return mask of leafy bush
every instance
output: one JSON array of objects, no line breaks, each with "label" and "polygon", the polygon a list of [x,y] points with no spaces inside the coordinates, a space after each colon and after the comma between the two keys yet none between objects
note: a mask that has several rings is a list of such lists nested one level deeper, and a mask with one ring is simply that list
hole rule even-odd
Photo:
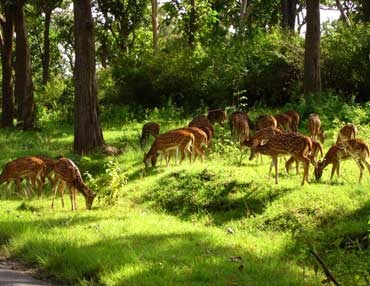
[{"label": "leafy bush", "polygon": [[321,49],[322,53],[322,75],[323,87],[333,89],[342,94],[342,97],[347,101],[351,100],[353,95],[355,95],[355,99],[362,102],[370,100],[370,67],[369,63],[370,47],[369,41],[370,35],[370,30],[368,25],[354,24],[349,27],[339,24],[327,28],[324,32],[322,39]]}]

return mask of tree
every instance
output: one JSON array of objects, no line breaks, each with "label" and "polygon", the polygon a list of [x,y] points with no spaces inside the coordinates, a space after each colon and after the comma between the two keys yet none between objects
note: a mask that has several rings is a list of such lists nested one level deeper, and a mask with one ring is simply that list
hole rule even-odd
[{"label": "tree", "polygon": [[74,8],[75,36],[75,68],[74,72],[75,88],[75,105],[74,116],[75,120],[74,135],[74,151],[81,155],[87,153],[97,147],[102,147],[105,145],[102,132],[98,118],[98,105],[96,81],[95,52],[94,23],[92,17],[90,0],[73,0]]},{"label": "tree", "polygon": [[158,4],[157,0],[151,0],[152,6],[152,16],[151,14],[152,20],[152,24],[153,42],[153,49],[156,53],[157,52],[159,47],[158,46]]},{"label": "tree", "polygon": [[307,25],[305,39],[305,49],[304,72],[304,92],[306,97],[313,93],[321,90],[320,60],[320,0],[306,0],[307,8]]},{"label": "tree", "polygon": [[13,4],[8,1],[2,0],[1,2],[4,12],[4,17],[1,22],[2,33],[1,46],[2,77],[2,119],[1,123],[2,127],[11,127],[13,123],[14,115],[14,101],[13,97],[12,76],[12,56],[13,44],[14,24],[15,8]]},{"label": "tree", "polygon": [[297,0],[281,0],[281,4],[282,20],[281,22],[284,29],[288,29],[292,31],[296,30],[295,29],[295,23],[297,11]]},{"label": "tree", "polygon": [[16,37],[16,47],[15,82],[15,97],[17,105],[17,114],[18,126],[24,130],[32,129],[34,124],[34,109],[35,107],[34,98],[32,76],[30,58],[30,53],[27,35],[26,23],[23,11],[25,0],[16,1],[15,23]]},{"label": "tree", "polygon": [[60,6],[63,0],[36,0],[36,5],[38,9],[42,12],[41,15],[44,15],[43,47],[42,52],[42,66],[43,70],[42,75],[42,84],[45,85],[49,80],[50,57],[50,30],[51,18],[53,10]]}]

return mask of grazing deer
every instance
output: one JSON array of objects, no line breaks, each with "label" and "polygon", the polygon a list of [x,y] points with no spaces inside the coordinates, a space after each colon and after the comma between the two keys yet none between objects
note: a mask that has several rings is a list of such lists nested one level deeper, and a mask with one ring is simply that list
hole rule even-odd
[{"label": "grazing deer", "polygon": [[[33,157],[35,157],[41,160],[45,163],[45,171],[44,176],[46,179],[47,177],[49,182],[53,187],[54,181],[54,179],[52,175],[56,161],[56,160],[46,156],[41,155],[37,155]],[[39,196],[41,195],[40,193]],[[45,182],[45,179],[44,180]]]},{"label": "grazing deer", "polygon": [[[45,163],[38,158],[32,156],[28,157],[22,157],[7,163],[3,169],[0,175],[0,185],[6,181],[7,185],[6,192],[13,180],[15,183],[17,192],[21,195],[21,182],[22,178],[25,178],[27,182],[31,182],[34,189],[38,189],[38,193],[41,194],[44,183],[45,177]],[[31,195],[31,191],[25,188],[24,193],[27,197]]]},{"label": "grazing deer", "polygon": [[250,131],[253,127],[253,124],[251,120],[246,112],[238,111],[234,111],[236,112],[231,113],[229,117],[229,123],[231,135],[233,137],[235,136],[234,133],[235,132],[234,127],[234,123],[235,117],[241,117],[247,120]]},{"label": "grazing deer", "polygon": [[196,127],[185,127],[178,130],[183,130],[192,133],[194,136],[193,149],[194,157],[193,161],[195,161],[198,155],[200,156],[201,160],[202,163],[204,159],[205,150],[205,146],[208,146],[207,138],[207,134],[201,129]]},{"label": "grazing deer", "polygon": [[208,111],[208,113],[207,117],[211,124],[218,123],[223,127],[224,127],[224,123],[227,117],[225,111],[221,109],[214,109],[216,110],[212,110]]},{"label": "grazing deer", "polygon": [[151,135],[155,138],[158,136],[160,128],[160,126],[158,123],[152,122],[147,122],[149,123],[145,123],[142,128],[142,134],[140,138],[140,145],[142,149],[146,146],[149,136]]},{"label": "grazing deer", "polygon": [[341,128],[338,135],[336,143],[340,143],[344,141],[356,138],[358,131],[357,127],[353,124],[347,124]]},{"label": "grazing deer", "polygon": [[282,114],[288,115],[286,116],[290,117],[290,123],[291,121],[290,129],[294,132],[298,132],[298,128],[300,120],[300,116],[299,115],[296,111],[292,110],[290,110],[285,112]]},{"label": "grazing deer", "polygon": [[187,131],[183,130],[175,130],[165,133],[161,134],[156,138],[148,152],[144,154],[144,160],[145,168],[149,167],[149,160],[154,168],[156,164],[157,156],[161,153],[166,159],[166,165],[168,166],[170,158],[169,156],[169,152],[179,149],[181,153],[181,157],[180,162],[181,163],[185,157],[185,152],[189,154],[189,159],[191,164],[191,156],[192,152],[191,149],[194,142],[195,138],[193,134]]},{"label": "grazing deer", "polygon": [[351,158],[355,161],[358,166],[360,170],[359,182],[360,184],[363,176],[364,163],[370,174],[370,164],[366,161],[370,154],[370,150],[367,143],[361,139],[351,139],[338,144],[335,144],[330,148],[322,161],[319,161],[315,169],[315,174],[316,180],[319,180],[325,167],[330,164],[333,164],[330,180],[331,180],[336,170],[338,178],[339,177],[340,161],[347,160]]},{"label": "grazing deer", "polygon": [[319,115],[315,114],[316,113],[311,113],[309,116],[309,122],[308,120],[310,134],[311,138],[317,139],[322,143],[324,142],[325,138],[324,133],[321,129],[321,121]]},{"label": "grazing deer", "polygon": [[213,136],[214,132],[214,130],[213,126],[210,122],[207,117],[203,115],[200,115],[196,117],[192,119],[192,120],[188,125],[188,127],[196,127],[202,130],[206,133],[207,137],[208,146],[210,146],[211,140]]},{"label": "grazing deer", "polygon": [[[322,158],[323,154],[323,149],[321,143],[315,139],[311,138],[309,138],[312,142],[312,150],[308,156],[312,165],[315,167],[317,163],[317,159],[320,152]],[[299,162],[297,161],[292,157],[290,157],[286,162],[285,166],[287,173],[289,173],[290,167],[293,162],[296,161],[296,171],[298,175],[298,172]]]},{"label": "grazing deer", "polygon": [[233,133],[235,138],[240,142],[240,146],[242,147],[242,143],[245,141],[248,141],[250,138],[250,130],[249,125],[247,119],[243,116],[239,114],[237,114],[232,118],[233,122],[232,124],[234,132]]},{"label": "grazing deer", "polygon": [[[62,157],[55,163],[54,168],[55,177],[53,189],[54,189],[54,193],[51,207],[54,208],[54,202],[58,189],[61,194],[62,205],[64,208],[64,198],[63,200],[65,186],[69,190],[70,194],[71,203],[72,211],[77,210],[76,199],[76,192],[78,191],[82,193],[85,199],[86,208],[90,210],[92,206],[94,200],[97,194],[95,193],[87,187],[83,180],[79,169],[72,160]],[[59,187],[59,183],[61,184]]]},{"label": "grazing deer", "polygon": [[256,132],[263,129],[271,127],[277,127],[277,120],[273,117],[275,116],[269,115],[262,115],[258,117],[255,124],[255,132]]},{"label": "grazing deer", "polygon": [[[241,146],[247,146],[252,148],[252,149],[259,145],[263,145],[267,143],[268,141],[269,140],[275,136],[283,133],[279,128],[275,127],[268,127],[270,128],[265,128],[260,130],[255,133],[253,137],[249,140],[244,140],[241,144]],[[250,151],[253,152],[253,150]]]},{"label": "grazing deer", "polygon": [[278,115],[274,115],[275,120],[276,118],[277,123],[277,127],[283,131],[288,131],[291,127],[291,117],[285,114],[276,114]]},{"label": "grazing deer", "polygon": [[304,173],[301,185],[304,185],[305,181],[309,182],[308,180],[309,166],[310,160],[308,156],[312,149],[312,144],[311,140],[307,137],[296,133],[284,133],[277,135],[273,136],[266,144],[255,146],[257,147],[252,148],[253,152],[251,152],[250,159],[251,160],[254,158],[255,154],[260,153],[271,156],[272,158],[272,163],[270,166],[269,178],[271,173],[272,165],[274,165],[275,169],[275,183],[278,184],[278,161],[277,157],[280,155],[290,154],[295,160],[302,161],[304,165]]},{"label": "grazing deer", "polygon": [[337,176],[339,177],[340,162],[346,160],[350,158],[350,156],[343,146],[342,146],[338,144],[335,144],[330,147],[322,161],[318,161],[314,171],[315,176],[316,180],[319,180],[322,176],[323,170],[330,164],[334,165],[332,167],[331,173],[330,180],[332,180],[334,173],[337,172]]}]

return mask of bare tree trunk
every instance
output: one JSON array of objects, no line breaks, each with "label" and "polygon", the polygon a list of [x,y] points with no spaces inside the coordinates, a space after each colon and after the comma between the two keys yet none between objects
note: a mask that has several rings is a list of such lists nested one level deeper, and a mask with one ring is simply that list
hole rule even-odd
[{"label": "bare tree trunk", "polygon": [[12,53],[13,45],[14,25],[14,21],[15,11],[12,5],[3,2],[5,20],[2,24],[3,39],[1,52],[2,72],[2,121],[1,123],[2,127],[10,127],[13,125],[14,113],[14,101],[13,97],[12,74]]},{"label": "bare tree trunk", "polygon": [[159,37],[158,32],[158,4],[157,0],[151,0],[152,4],[152,22],[153,40],[153,48],[154,52],[157,52],[159,48],[158,43]]},{"label": "bare tree trunk", "polygon": [[104,146],[104,141],[102,132],[98,118],[98,105],[96,81],[95,58],[95,52],[94,25],[91,12],[91,4],[90,0],[74,0],[75,42],[75,70],[74,74],[75,78],[75,108],[74,115],[75,119],[74,136],[74,151],[81,155],[89,152],[95,148]]},{"label": "bare tree trunk", "polygon": [[194,48],[195,44],[195,35],[197,27],[196,20],[196,13],[195,0],[190,0],[190,11],[189,28],[188,43],[191,48]]},{"label": "bare tree trunk", "polygon": [[50,58],[50,28],[51,16],[52,10],[48,8],[44,11],[45,13],[44,34],[44,42],[43,55],[42,62],[43,66],[43,70],[42,85],[46,85],[49,80],[49,76]]},{"label": "bare tree trunk", "polygon": [[287,29],[293,31],[295,30],[295,22],[297,11],[297,0],[281,0],[281,6],[282,20],[281,22],[282,28]]},{"label": "bare tree trunk", "polygon": [[16,30],[16,61],[15,84],[15,96],[17,104],[17,114],[18,126],[24,130],[32,129],[34,124],[34,111],[35,105],[34,100],[32,76],[31,69],[29,45],[28,43],[26,25],[23,8],[24,1],[17,1],[15,26]]},{"label": "bare tree trunk", "polygon": [[350,21],[346,14],[342,5],[340,1],[341,0],[336,0],[336,5],[338,9],[340,12],[341,16],[341,20],[348,26],[350,26]]},{"label": "bare tree trunk", "polygon": [[306,0],[307,6],[307,24],[305,40],[305,51],[304,74],[304,92],[306,99],[311,93],[316,92],[321,90],[320,60],[320,5],[319,0]]},{"label": "bare tree trunk", "polygon": [[362,8],[364,16],[364,21],[369,22],[370,22],[370,1],[368,0],[363,0],[361,1],[362,3]]}]

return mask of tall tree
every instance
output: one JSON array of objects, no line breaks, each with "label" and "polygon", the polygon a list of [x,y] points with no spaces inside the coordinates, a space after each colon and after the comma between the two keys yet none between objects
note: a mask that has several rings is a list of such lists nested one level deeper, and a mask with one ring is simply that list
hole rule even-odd
[{"label": "tall tree", "polygon": [[281,23],[283,28],[286,29],[293,31],[295,30],[295,23],[297,12],[297,0],[281,0],[281,10],[282,18]]},{"label": "tall tree", "polygon": [[151,0],[152,6],[152,15],[151,13],[152,20],[152,24],[153,42],[153,49],[156,53],[158,50],[158,38],[159,40],[158,31],[158,4],[157,0]]},{"label": "tall tree", "polygon": [[364,20],[364,21],[369,22],[370,22],[370,1],[368,0],[362,0],[360,1],[362,5],[362,9]]},{"label": "tall tree", "polygon": [[305,49],[304,72],[304,93],[306,97],[313,93],[321,90],[320,60],[320,0],[306,0],[307,8],[307,25],[305,39]]},{"label": "tall tree", "polygon": [[44,18],[43,44],[42,55],[42,66],[43,70],[42,75],[42,84],[45,85],[49,81],[50,57],[50,30],[51,18],[53,10],[60,6],[63,0],[37,0],[36,2],[37,8],[41,11]]},{"label": "tall tree", "polygon": [[74,116],[75,120],[74,133],[74,151],[81,155],[87,153],[97,147],[102,147],[105,145],[103,136],[98,117],[98,105],[96,79],[95,54],[95,49],[94,24],[91,11],[91,4],[90,0],[73,0],[74,8],[75,36],[75,68],[74,72],[75,88],[75,105]]},{"label": "tall tree", "polygon": [[8,1],[2,0],[1,2],[4,12],[4,17],[1,22],[2,33],[1,46],[2,77],[2,119],[1,123],[2,127],[11,127],[13,123],[14,115],[14,100],[13,95],[12,72],[12,54],[13,46],[14,24],[15,9],[14,4]]},{"label": "tall tree", "polygon": [[15,97],[17,105],[17,113],[18,127],[19,127],[25,130],[33,128],[34,122],[34,114],[35,108],[32,77],[29,46],[28,42],[26,24],[24,13],[24,6],[25,0],[18,0],[16,3],[15,23],[16,37],[16,47],[15,82]]}]

